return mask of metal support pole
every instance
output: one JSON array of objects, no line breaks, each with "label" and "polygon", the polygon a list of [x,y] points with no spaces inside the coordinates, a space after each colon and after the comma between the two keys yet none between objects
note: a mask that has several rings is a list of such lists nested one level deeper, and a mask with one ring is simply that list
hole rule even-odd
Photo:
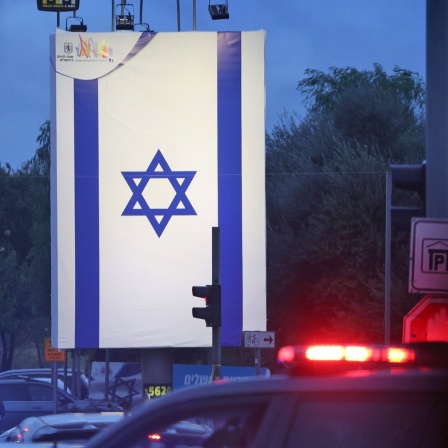
[{"label": "metal support pole", "polygon": [[64,366],[64,391],[67,391],[68,387],[68,367],[68,356],[65,357]]},{"label": "metal support pole", "polygon": [[112,15],[111,20],[112,18],[111,27],[111,31],[113,32],[115,28],[115,4],[114,0],[112,0]]},{"label": "metal support pole", "polygon": [[255,362],[256,376],[260,376],[261,374],[261,352],[260,348],[255,348]]},{"label": "metal support pole", "polygon": [[193,0],[193,31],[196,31],[196,0]]},{"label": "metal support pole", "polygon": [[182,31],[181,30],[181,26],[180,13],[180,0],[177,0],[177,20],[178,32]]},{"label": "metal support pole", "polygon": [[105,400],[109,400],[109,393],[110,383],[109,385],[110,377],[110,350],[106,348],[105,359],[106,366],[105,379]]},{"label": "metal support pole", "polygon": [[[212,284],[220,284],[220,227],[212,227]],[[219,379],[221,376],[221,327],[212,327],[212,353],[213,375],[213,380]]]},{"label": "metal support pole", "polygon": [[72,352],[72,388],[71,392],[75,397],[79,398],[81,397],[80,390],[80,355],[79,350],[75,349]]},{"label": "metal support pole", "polygon": [[57,412],[57,403],[58,381],[57,362],[52,361],[51,366],[51,373],[53,389],[53,413],[56,414]]},{"label": "metal support pole", "polygon": [[385,240],[385,298],[384,321],[385,328],[384,333],[384,343],[389,345],[390,341],[390,304],[391,282],[391,206],[392,184],[391,172],[386,172],[386,217]]},{"label": "metal support pole", "polygon": [[77,350],[77,367],[76,380],[77,384],[76,388],[77,394],[76,396],[80,399],[82,397],[81,392],[81,354],[79,350]]},{"label": "metal support pole", "polygon": [[71,387],[71,393],[75,396],[77,396],[76,387],[77,382],[76,381],[77,364],[76,353],[76,349],[73,349],[72,351],[71,349],[72,368]]}]

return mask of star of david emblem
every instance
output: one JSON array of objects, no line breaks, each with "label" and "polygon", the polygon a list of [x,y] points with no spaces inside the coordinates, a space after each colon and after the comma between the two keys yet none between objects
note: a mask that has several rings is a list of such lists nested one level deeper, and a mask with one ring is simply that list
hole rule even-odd
[{"label": "star of david emblem", "polygon": [[[172,217],[175,216],[197,215],[185,193],[197,171],[172,171],[159,149],[146,170],[141,172],[137,171],[121,172],[132,192],[132,196],[124,210],[121,216],[146,216],[159,238],[162,234]],[[150,179],[167,179],[175,191],[174,197],[167,208],[156,208],[150,207],[143,195],[145,188],[151,188]]]}]

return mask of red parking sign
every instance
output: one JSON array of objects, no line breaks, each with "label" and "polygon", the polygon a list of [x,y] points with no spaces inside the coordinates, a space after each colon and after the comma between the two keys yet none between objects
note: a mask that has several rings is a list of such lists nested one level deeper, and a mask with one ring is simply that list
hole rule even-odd
[{"label": "red parking sign", "polygon": [[427,295],[404,317],[403,326],[403,343],[414,342],[439,341],[448,341],[448,297],[436,297]]}]

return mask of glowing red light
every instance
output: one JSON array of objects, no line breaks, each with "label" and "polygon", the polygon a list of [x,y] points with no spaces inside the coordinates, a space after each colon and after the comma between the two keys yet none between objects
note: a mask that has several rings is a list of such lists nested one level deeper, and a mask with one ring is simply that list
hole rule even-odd
[{"label": "glowing red light", "polygon": [[306,351],[305,356],[308,360],[317,361],[335,361],[342,360],[344,356],[344,348],[341,346],[310,346]]},{"label": "glowing red light", "polygon": [[158,441],[162,439],[161,435],[157,433],[153,434],[148,435],[148,439],[154,441]]},{"label": "glowing red light", "polygon": [[282,362],[283,363],[290,363],[294,361],[295,357],[295,352],[294,347],[290,346],[285,346],[280,349],[278,353],[278,361]]},{"label": "glowing red light", "polygon": [[369,361],[372,357],[372,349],[368,348],[369,347],[357,346],[349,346],[345,348],[345,359],[348,361],[364,362]]},{"label": "glowing red light", "polygon": [[363,362],[400,363],[408,363],[416,361],[416,356],[414,350],[401,347],[360,346],[328,345],[315,345],[305,348],[287,346],[280,349],[278,355],[278,360],[286,364],[292,364],[298,361],[303,360],[314,362],[335,362],[339,361],[363,363]]},{"label": "glowing red light", "polygon": [[307,350],[305,355],[308,360],[317,361],[339,361],[362,362],[370,361],[373,357],[374,352],[371,348],[363,346],[332,346],[310,346]]},{"label": "glowing red light", "polygon": [[389,348],[387,351],[387,358],[388,362],[395,363],[405,363],[414,361],[415,357],[415,354],[413,350],[406,349],[400,348]]}]

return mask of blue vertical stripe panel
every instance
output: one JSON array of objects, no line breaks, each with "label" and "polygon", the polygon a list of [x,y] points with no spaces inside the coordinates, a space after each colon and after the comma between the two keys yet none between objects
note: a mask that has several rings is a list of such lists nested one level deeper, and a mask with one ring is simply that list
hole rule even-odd
[{"label": "blue vertical stripe panel", "polygon": [[242,147],[241,98],[241,32],[230,32],[228,33],[218,33],[218,76],[217,81],[218,87],[218,222],[221,229],[221,273],[222,295],[222,346],[241,346],[243,291],[242,250],[242,159],[241,155]]},{"label": "blue vertical stripe panel", "polygon": [[99,192],[98,175],[99,171],[98,140],[98,80],[80,80],[74,79],[74,120],[75,208],[75,342],[76,348],[95,348],[99,346]]}]

